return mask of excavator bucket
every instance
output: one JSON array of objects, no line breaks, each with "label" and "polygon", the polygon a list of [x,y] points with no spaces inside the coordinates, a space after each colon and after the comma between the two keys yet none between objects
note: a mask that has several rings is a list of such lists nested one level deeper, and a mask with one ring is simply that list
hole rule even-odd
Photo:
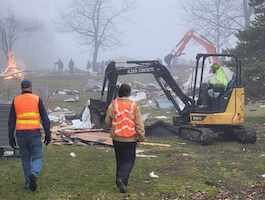
[{"label": "excavator bucket", "polygon": [[90,99],[90,103],[89,110],[90,108],[91,121],[95,126],[95,128],[103,128],[105,127],[105,123],[104,123],[107,107],[107,103],[103,101],[95,99]]}]

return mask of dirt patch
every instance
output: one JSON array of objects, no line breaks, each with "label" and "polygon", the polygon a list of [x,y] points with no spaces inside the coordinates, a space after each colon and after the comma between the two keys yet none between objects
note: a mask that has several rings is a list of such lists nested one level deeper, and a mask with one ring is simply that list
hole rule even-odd
[{"label": "dirt patch", "polygon": [[189,166],[193,166],[192,161],[187,156],[187,158],[182,156],[178,156],[173,159],[175,160],[171,159],[173,160],[166,165],[162,165],[164,166],[159,168],[158,173],[161,174],[162,174],[170,176],[185,176],[185,175],[189,176],[191,172],[188,170],[190,169],[186,167]]},{"label": "dirt patch", "polygon": [[187,153],[182,153],[180,154],[172,155],[171,158],[172,160],[181,161],[189,161],[193,159],[192,155]]},{"label": "dirt patch", "polygon": [[234,198],[234,196],[231,191],[224,189],[220,189],[218,193],[215,198],[215,200],[233,200]]},{"label": "dirt patch", "polygon": [[245,198],[247,200],[261,200],[265,199],[265,184],[256,184],[251,187],[246,189],[246,190],[241,191],[241,193]]},{"label": "dirt patch", "polygon": [[192,199],[190,200],[208,200],[209,198],[208,194],[205,192],[198,191],[198,192],[193,193],[190,198]]},{"label": "dirt patch", "polygon": [[162,192],[164,193],[160,193],[160,198],[158,199],[165,200],[169,200],[178,199],[181,197],[176,193]]},{"label": "dirt patch", "polygon": [[215,198],[215,200],[234,200],[238,199],[238,200],[242,199],[247,200],[264,200],[265,198],[265,185],[261,183],[257,183],[257,184],[250,186],[252,187],[247,187],[243,188],[239,191],[236,191],[231,188],[230,189],[223,187],[221,188]]}]

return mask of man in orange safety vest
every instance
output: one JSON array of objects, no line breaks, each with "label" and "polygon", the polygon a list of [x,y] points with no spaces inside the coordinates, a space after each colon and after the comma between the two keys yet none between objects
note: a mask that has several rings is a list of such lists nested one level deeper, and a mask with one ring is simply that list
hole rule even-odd
[{"label": "man in orange safety vest", "polygon": [[136,145],[138,141],[143,141],[145,132],[144,131],[144,126],[139,107],[135,102],[129,99],[131,92],[130,86],[126,84],[122,84],[118,91],[118,98],[114,99],[108,108],[105,120],[107,126],[112,127],[112,135],[114,148],[115,152],[116,162],[116,184],[122,194],[127,192],[128,181],[130,173],[133,168],[135,160],[136,154]]},{"label": "man in orange safety vest", "polygon": [[9,130],[9,143],[11,147],[16,148],[16,142],[14,133],[16,132],[17,143],[20,151],[25,180],[25,185],[26,189],[29,189],[34,192],[37,188],[37,177],[40,173],[42,166],[42,148],[41,133],[40,131],[42,123],[45,133],[45,138],[44,142],[47,146],[51,141],[50,122],[47,113],[42,101],[39,96],[32,94],[32,85],[31,81],[27,80],[22,80],[21,85],[22,93],[14,98],[10,111],[8,124]]}]

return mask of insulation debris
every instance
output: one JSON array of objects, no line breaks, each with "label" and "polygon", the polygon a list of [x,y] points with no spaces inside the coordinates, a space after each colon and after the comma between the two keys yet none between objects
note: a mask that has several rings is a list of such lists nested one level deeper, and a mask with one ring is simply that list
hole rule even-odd
[{"label": "insulation debris", "polygon": [[53,111],[49,111],[49,116],[48,114],[50,121],[51,121],[55,123],[61,123],[65,122],[66,118],[73,118],[77,115],[75,113],[70,110],[66,108],[56,107]]},{"label": "insulation debris", "polygon": [[147,96],[145,92],[137,92],[131,96],[130,99],[131,99],[137,102],[144,100],[148,97]]},{"label": "insulation debris", "polygon": [[76,154],[73,152],[72,153],[71,151],[70,156],[74,158],[76,157]]},{"label": "insulation debris", "polygon": [[78,102],[80,99],[80,92],[79,90],[67,89],[58,89],[60,90],[55,90],[52,94],[51,98],[54,99],[66,102]]},{"label": "insulation debris", "polygon": [[153,171],[150,173],[149,172],[149,176],[152,178],[159,178],[158,174],[157,176]]},{"label": "insulation debris", "polygon": [[76,96],[72,98],[65,99],[64,102],[78,102],[80,98],[78,97],[80,96]]},{"label": "insulation debris", "polygon": [[138,149],[136,151],[136,157],[143,158],[155,158],[158,156],[156,155],[143,154],[145,151],[146,150]]},{"label": "insulation debris", "polygon": [[154,118],[159,119],[168,119],[168,117],[164,116],[157,116]]},{"label": "insulation debris", "polygon": [[91,118],[90,114],[90,110],[88,106],[86,106],[82,114],[81,120],[79,119],[72,120],[72,125],[73,123],[72,127],[75,129],[87,129],[92,128]]},{"label": "insulation debris", "polygon": [[61,90],[57,90],[52,94],[55,95],[79,95],[80,93],[81,92],[77,90],[67,89],[63,89]]}]

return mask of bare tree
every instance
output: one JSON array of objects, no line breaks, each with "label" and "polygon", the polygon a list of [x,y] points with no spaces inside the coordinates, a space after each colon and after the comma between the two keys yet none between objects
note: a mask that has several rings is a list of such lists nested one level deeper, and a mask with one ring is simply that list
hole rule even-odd
[{"label": "bare tree", "polygon": [[37,22],[29,21],[28,20],[16,17],[13,13],[9,11],[7,16],[0,19],[0,47],[6,57],[7,57],[9,52],[12,51],[15,44],[21,37],[27,33],[33,32],[39,29],[41,25]]},{"label": "bare tree", "polygon": [[115,8],[115,2],[112,0],[73,0],[73,4],[69,7],[68,11],[62,14],[63,24],[63,31],[74,32],[80,38],[82,42],[81,44],[88,47],[92,52],[92,66],[93,70],[95,70],[97,63],[99,52],[104,48],[109,48],[114,46],[119,43],[119,39],[117,33],[117,20],[123,15],[129,11],[133,8],[135,4],[135,0],[123,0],[122,5],[120,5],[120,8]]},{"label": "bare tree", "polygon": [[243,14],[244,18],[245,28],[249,27],[250,23],[250,20],[251,16],[254,12],[253,8],[248,4],[250,4],[249,0],[243,0]]},{"label": "bare tree", "polygon": [[194,1],[186,1],[183,3],[185,12],[188,18],[187,21],[191,23],[195,30],[202,33],[203,35],[207,35],[209,39],[215,43],[218,52],[220,52],[222,47],[229,42],[230,38],[234,35],[234,33],[245,28],[245,26],[248,26],[250,16],[248,4],[247,0],[240,1],[230,0],[198,0]]}]

